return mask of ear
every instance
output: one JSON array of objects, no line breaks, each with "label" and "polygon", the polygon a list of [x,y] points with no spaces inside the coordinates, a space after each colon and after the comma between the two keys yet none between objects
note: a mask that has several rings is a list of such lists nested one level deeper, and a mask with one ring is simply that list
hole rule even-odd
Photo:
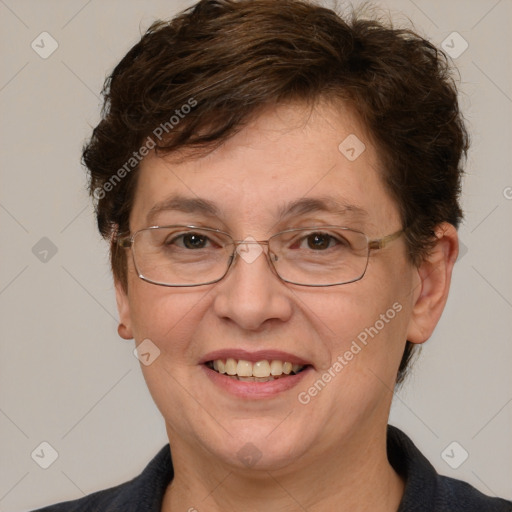
[{"label": "ear", "polygon": [[127,292],[121,283],[117,280],[115,280],[115,285],[116,299],[120,322],[118,328],[118,332],[119,336],[126,340],[129,340],[133,338],[133,333],[131,323],[130,307]]},{"label": "ear", "polygon": [[456,228],[448,223],[442,223],[436,227],[435,232],[437,240],[430,253],[417,269],[417,277],[415,281],[417,285],[417,289],[413,291],[414,299],[412,312],[407,334],[407,339],[413,343],[422,343],[428,340],[439,320],[446,303],[451,281],[452,270],[458,255],[458,238]]}]

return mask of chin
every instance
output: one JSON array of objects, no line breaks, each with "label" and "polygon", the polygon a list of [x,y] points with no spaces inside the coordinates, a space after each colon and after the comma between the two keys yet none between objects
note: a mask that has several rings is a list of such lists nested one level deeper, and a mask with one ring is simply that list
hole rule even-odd
[{"label": "chin", "polygon": [[[218,440],[212,445],[206,447],[208,451],[221,461],[240,470],[273,471],[285,468],[297,462],[307,450],[310,445],[303,435],[285,428],[281,419],[270,422],[266,421],[261,426],[255,426],[253,420],[251,425],[237,431],[234,425],[225,427],[232,436],[223,431],[222,441]],[[211,436],[201,436],[201,439],[211,439]],[[311,433],[311,429],[305,428],[307,430]]]}]

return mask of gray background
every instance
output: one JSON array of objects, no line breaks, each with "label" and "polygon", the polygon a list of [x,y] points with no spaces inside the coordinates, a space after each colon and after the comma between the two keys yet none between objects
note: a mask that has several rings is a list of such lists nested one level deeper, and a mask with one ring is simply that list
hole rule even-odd
[{"label": "gray background", "polygon": [[[53,1],[0,0],[1,73],[0,77],[1,151],[0,223],[1,227],[0,295],[1,318],[0,399],[1,465],[0,510],[14,512],[83,495],[134,477],[166,441],[163,421],[151,400],[133,352],[133,342],[122,341],[116,334],[117,316],[106,246],[97,233],[92,209],[85,191],[85,174],[78,161],[82,144],[99,118],[99,93],[105,76],[155,18],[171,16],[191,1],[93,0]],[[467,481],[488,494],[512,498],[512,268],[510,264],[512,250],[511,95],[512,0],[461,0],[455,1],[396,0],[374,3],[390,9],[398,25],[410,18],[419,32],[438,45],[456,30],[470,45],[455,61],[462,77],[461,102],[473,137],[464,186],[465,223],[460,230],[462,253],[455,269],[451,294],[443,317],[404,388],[396,395],[390,421],[404,429],[441,473]],[[455,440],[470,454],[468,460],[453,470],[440,455]],[[43,30],[50,33],[60,46],[45,60],[30,47]],[[45,471],[30,456],[44,440],[58,452],[57,460]],[[447,452],[455,462],[462,452],[457,448]],[[460,42],[447,40],[457,50]]]}]

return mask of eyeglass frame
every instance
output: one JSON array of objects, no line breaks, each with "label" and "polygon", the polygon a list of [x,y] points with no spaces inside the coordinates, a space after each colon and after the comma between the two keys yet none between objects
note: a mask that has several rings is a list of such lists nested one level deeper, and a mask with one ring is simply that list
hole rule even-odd
[{"label": "eyeglass frame", "polygon": [[[139,278],[144,281],[157,286],[172,287],[190,287],[203,286],[216,283],[224,279],[233,265],[236,259],[237,251],[238,246],[248,244],[267,245],[266,258],[270,265],[272,272],[283,282],[299,286],[312,287],[322,287],[339,286],[359,281],[365,276],[370,258],[371,251],[382,249],[405,233],[406,227],[377,239],[371,239],[363,232],[349,227],[333,225],[315,226],[299,228],[292,228],[278,232],[273,235],[266,240],[236,240],[228,233],[218,229],[200,226],[190,225],[165,225],[163,226],[155,225],[144,228],[138,230],[132,234],[122,235],[117,237],[116,242],[120,247],[127,249],[132,249],[136,235],[143,231],[168,228],[183,228],[194,229],[212,232],[225,235],[231,240],[234,247],[225,272],[220,278],[205,283],[193,284],[168,284],[156,282],[146,277],[139,270],[135,258],[135,251],[132,250],[132,258],[135,269]],[[284,279],[278,272],[274,265],[270,256],[269,245],[271,239],[282,234],[297,231],[320,229],[327,229],[333,228],[351,231],[362,235],[366,238],[367,246],[367,254],[365,267],[360,277],[342,283],[322,284],[308,284],[298,283]]]}]

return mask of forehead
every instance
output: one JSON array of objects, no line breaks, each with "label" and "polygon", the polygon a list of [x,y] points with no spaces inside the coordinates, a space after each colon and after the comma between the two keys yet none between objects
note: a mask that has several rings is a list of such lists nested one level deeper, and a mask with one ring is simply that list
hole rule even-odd
[{"label": "forehead", "polygon": [[172,155],[161,157],[150,155],[141,163],[134,205],[132,211],[132,230],[156,223],[161,215],[172,215],[173,211],[189,215],[195,214],[218,219],[226,223],[272,223],[290,217],[322,212],[343,219],[353,219],[370,226],[381,226],[384,219],[395,228],[398,221],[398,210],[386,190],[381,178],[382,170],[377,153],[365,129],[354,114],[340,105],[336,110],[332,105],[322,104],[312,109],[302,105],[290,104],[263,111],[235,135],[214,151],[204,156],[187,158],[186,152],[180,152],[179,159]]}]

